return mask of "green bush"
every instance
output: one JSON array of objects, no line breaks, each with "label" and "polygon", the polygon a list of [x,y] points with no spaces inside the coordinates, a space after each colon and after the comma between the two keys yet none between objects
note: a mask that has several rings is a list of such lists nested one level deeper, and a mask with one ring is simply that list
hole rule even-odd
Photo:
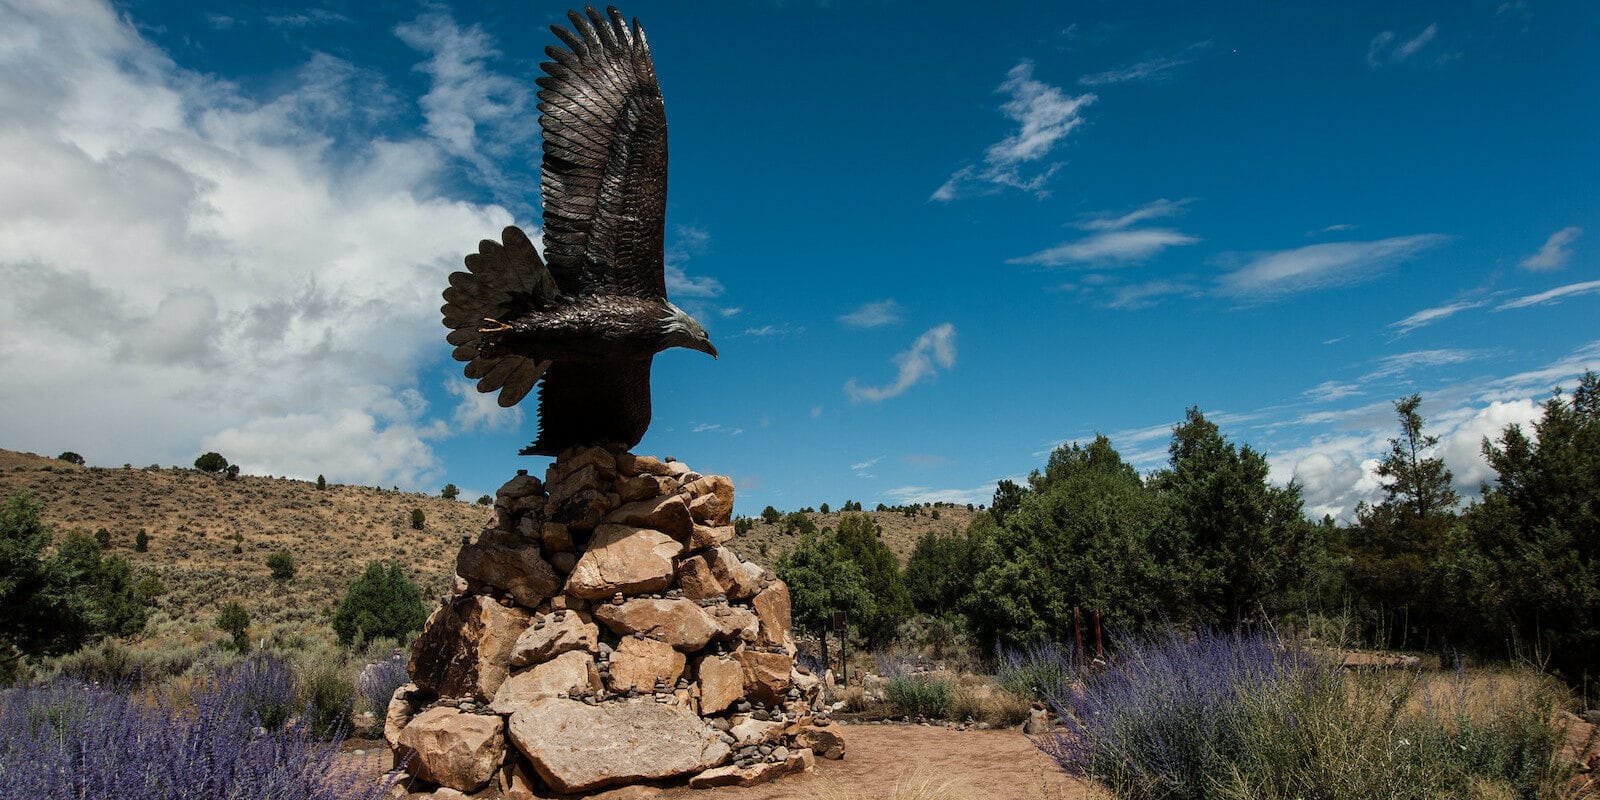
[{"label": "green bush", "polygon": [[292,555],[287,550],[275,552],[267,557],[266,564],[271,572],[271,576],[275,581],[284,582],[293,579],[296,573],[296,566]]},{"label": "green bush", "polygon": [[413,529],[418,530],[423,530],[425,525],[425,514],[421,508],[413,508],[410,513],[410,524]]},{"label": "green bush", "polygon": [[149,536],[144,529],[140,529],[137,533],[135,539],[135,552],[143,553],[148,551]]},{"label": "green bush", "polygon": [[886,697],[896,713],[907,716],[940,719],[949,717],[955,702],[955,689],[945,680],[924,675],[892,677],[886,685]]},{"label": "green bush", "polygon": [[349,646],[376,637],[402,638],[408,633],[420,630],[428,615],[422,601],[420,588],[407,577],[400,566],[371,562],[360,577],[347,590],[332,618],[332,626],[341,644]]},{"label": "green bush", "polygon": [[207,473],[220,473],[228,468],[229,463],[225,457],[215,452],[207,452],[196,458],[194,462],[194,468]]},{"label": "green bush", "polygon": [[217,627],[232,637],[232,645],[239,653],[248,652],[250,644],[248,634],[250,619],[248,613],[238,601],[229,601],[220,609],[216,622]]}]

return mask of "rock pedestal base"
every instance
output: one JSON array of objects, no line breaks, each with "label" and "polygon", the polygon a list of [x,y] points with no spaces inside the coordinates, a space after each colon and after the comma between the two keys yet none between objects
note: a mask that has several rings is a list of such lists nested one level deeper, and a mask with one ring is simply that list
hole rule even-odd
[{"label": "rock pedestal base", "polygon": [[522,471],[497,492],[493,518],[476,541],[465,541],[457,557],[458,594],[444,598],[414,645],[409,667],[412,682],[396,692],[388,710],[385,737],[412,777],[411,789],[438,787],[437,794],[452,797],[494,793],[518,800],[578,793],[637,783],[687,783],[690,787],[751,784],[811,768],[816,756],[843,757],[843,738],[816,709],[821,681],[795,662],[788,588],[769,571],[741,559],[724,546],[732,537],[733,482],[724,476],[701,476],[682,463],[592,446],[561,453],[541,480]]}]

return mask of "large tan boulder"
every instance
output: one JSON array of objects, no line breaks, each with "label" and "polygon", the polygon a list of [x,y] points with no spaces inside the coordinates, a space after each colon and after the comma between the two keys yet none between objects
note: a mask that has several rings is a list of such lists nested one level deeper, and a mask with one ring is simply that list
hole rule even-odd
[{"label": "large tan boulder", "polygon": [[708,655],[700,658],[696,664],[696,673],[700,688],[700,708],[703,715],[714,715],[730,707],[745,696],[743,665],[731,657]]},{"label": "large tan boulder", "polygon": [[693,527],[686,544],[686,550],[693,552],[700,551],[719,546],[734,538],[736,531],[732,525],[712,526],[696,523]]},{"label": "large tan boulder", "polygon": [[492,529],[483,533],[477,542],[463,546],[457,554],[456,573],[466,580],[471,592],[509,592],[516,603],[531,609],[556,593],[561,585],[561,580],[551,566],[540,556],[540,547],[537,542],[501,533]]},{"label": "large tan boulder", "polygon": [[683,673],[686,663],[686,655],[664,642],[630,636],[623,638],[612,654],[609,664],[608,686],[614,691],[624,692],[634,687],[643,692],[651,692],[658,679],[671,688]]},{"label": "large tan boulder", "polygon": [[821,726],[808,725],[800,727],[794,738],[796,746],[810,749],[817,755],[834,760],[843,759],[845,754],[845,741],[839,726],[835,725]]},{"label": "large tan boulder", "polygon": [[633,594],[658,592],[670,585],[674,575],[673,559],[682,551],[682,545],[660,531],[615,524],[603,524],[595,529],[593,538],[568,577],[564,593],[581,599],[599,599],[609,597],[616,593]]},{"label": "large tan boulder", "polygon": [[599,627],[583,612],[569,610],[556,614],[543,614],[535,618],[532,625],[522,632],[513,645],[509,663],[513,667],[521,667],[546,661],[557,655],[570,651],[581,650],[592,654],[598,651]]},{"label": "large tan boulder", "polygon": [[618,480],[614,486],[622,502],[633,502],[672,494],[679,488],[677,482],[671,478],[651,475],[637,475]]},{"label": "large tan boulder", "polygon": [[764,571],[759,565],[742,561],[731,549],[724,547],[716,547],[706,552],[706,559],[714,575],[724,588],[729,599],[734,600],[744,600],[753,598],[763,589]]},{"label": "large tan boulder", "polygon": [[570,700],[554,698],[541,700],[511,716],[509,727],[511,741],[531,762],[536,772],[555,792],[568,793],[587,791],[620,784],[659,780],[702,771],[720,765],[732,754],[728,746],[718,738],[717,732],[687,708],[644,699],[588,705]]},{"label": "large tan boulder", "polygon": [[692,600],[704,600],[713,598],[724,594],[725,590],[723,586],[716,578],[704,555],[696,555],[679,562],[677,573],[678,585],[685,598]]},{"label": "large tan boulder", "polygon": [[631,454],[623,454],[616,461],[619,470],[622,474],[631,476],[638,475],[649,475],[661,477],[673,477],[675,473],[668,463],[651,456],[639,456]]},{"label": "large tan boulder", "polygon": [[412,683],[408,683],[395,690],[387,707],[383,736],[386,743],[392,750],[397,746],[399,734],[415,716],[418,707],[412,702],[412,695],[418,691],[418,687]]},{"label": "large tan boulder", "polygon": [[787,654],[744,650],[732,654],[743,669],[746,695],[753,700],[775,705],[783,702],[791,685],[790,678],[793,661]]},{"label": "large tan boulder", "polygon": [[594,608],[594,617],[614,632],[624,636],[637,633],[649,638],[665,642],[687,653],[703,648],[718,632],[718,627],[700,606],[688,599],[660,599],[634,598],[617,605],[602,605]]},{"label": "large tan boulder", "polygon": [[410,756],[405,768],[412,776],[443,786],[470,793],[486,785],[502,764],[506,752],[503,721],[500,717],[465,713],[448,706],[439,706],[418,714],[400,733],[397,749]]},{"label": "large tan boulder", "polygon": [[773,645],[784,645],[788,642],[792,625],[790,595],[787,585],[782,580],[775,580],[753,598],[752,605],[760,622],[760,640],[762,644]]},{"label": "large tan boulder", "polygon": [[433,613],[413,646],[408,671],[417,687],[447,697],[472,697],[483,702],[493,697],[507,674],[513,646],[530,621],[530,613],[515,607],[505,607],[483,595],[466,595],[454,599]]},{"label": "large tan boulder", "polygon": [[490,706],[490,710],[498,714],[510,714],[529,705],[535,700],[569,692],[575,688],[586,690],[598,690],[603,686],[593,657],[589,653],[579,650],[570,650],[544,662],[510,676],[504,681]]},{"label": "large tan boulder", "polygon": [[689,508],[695,521],[712,526],[730,525],[734,501],[734,485],[727,476],[709,475],[684,485],[682,492],[690,498]]},{"label": "large tan boulder", "polygon": [[652,529],[665,533],[680,541],[687,538],[693,527],[689,506],[681,495],[671,495],[629,503],[612,512],[605,518],[605,522]]}]

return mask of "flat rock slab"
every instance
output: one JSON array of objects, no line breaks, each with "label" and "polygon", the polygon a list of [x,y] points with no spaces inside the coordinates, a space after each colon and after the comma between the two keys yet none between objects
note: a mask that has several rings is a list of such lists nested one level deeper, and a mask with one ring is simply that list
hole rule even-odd
[{"label": "flat rock slab", "polygon": [[535,618],[532,625],[523,632],[515,641],[510,658],[510,666],[519,667],[541,663],[568,651],[581,650],[592,654],[598,652],[599,629],[586,614],[576,611],[564,611],[557,619],[557,614],[543,614]]},{"label": "flat rock slab", "polygon": [[592,706],[566,699],[547,697],[512,715],[509,724],[510,739],[530,761],[541,778],[560,794],[584,791],[622,784],[658,780],[704,771],[721,764],[731,756],[730,748],[718,738],[717,732],[687,708],[658,703],[651,699],[607,702]]},{"label": "flat rock slab", "polygon": [[664,533],[649,529],[616,524],[604,524],[596,528],[593,537],[568,578],[564,594],[583,599],[597,599],[611,597],[614,593],[635,594],[657,592],[667,588],[674,576],[673,559],[682,551],[682,545]]},{"label": "flat rock slab", "polygon": [[615,633],[624,636],[635,633],[664,642],[686,652],[692,652],[703,648],[719,631],[719,627],[696,602],[686,599],[661,599],[635,598],[618,605],[607,604],[595,607],[593,616]]}]

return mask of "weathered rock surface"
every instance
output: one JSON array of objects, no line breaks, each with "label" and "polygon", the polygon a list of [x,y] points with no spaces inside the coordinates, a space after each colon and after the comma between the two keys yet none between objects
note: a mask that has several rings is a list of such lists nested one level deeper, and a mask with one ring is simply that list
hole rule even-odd
[{"label": "weathered rock surface", "polygon": [[762,590],[764,570],[757,565],[742,561],[730,548],[716,547],[707,552],[706,559],[719,583],[724,587],[728,598],[734,600],[742,600],[751,599]]},{"label": "weathered rock surface", "polygon": [[682,545],[660,531],[614,524],[603,524],[596,528],[587,549],[579,559],[568,578],[564,593],[578,598],[595,599],[610,597],[615,593],[634,594],[658,592],[670,585],[674,575],[673,559],[682,549]]},{"label": "weathered rock surface", "polygon": [[591,654],[597,652],[600,628],[583,612],[567,611],[561,614],[544,614],[535,618],[532,625],[519,636],[513,646],[509,662],[511,667],[520,667],[542,662],[569,651],[582,650]]},{"label": "weathered rock surface", "polygon": [[490,706],[490,710],[498,714],[511,714],[538,699],[569,692],[575,688],[592,691],[602,688],[601,680],[593,657],[585,651],[571,650],[521,672],[512,674],[504,681]]},{"label": "weathered rock surface", "polygon": [[702,771],[725,762],[732,752],[718,737],[716,731],[687,709],[646,699],[589,705],[574,701],[555,698],[542,700],[510,716],[509,735],[518,750],[528,757],[539,776],[556,791],[567,794],[621,784],[663,779]]},{"label": "weathered rock surface", "polygon": [[696,555],[680,562],[677,571],[678,583],[684,597],[693,600],[707,600],[724,594],[725,588],[716,578],[704,555]]},{"label": "weathered rock surface", "polygon": [[477,542],[462,547],[457,555],[456,573],[466,580],[470,591],[491,593],[502,591],[510,593],[517,604],[531,609],[560,590],[561,581],[553,568],[541,557],[539,544],[533,541],[522,540],[490,530],[485,532]]},{"label": "weathered rock surface", "polygon": [[443,786],[472,793],[487,784],[501,764],[505,755],[504,725],[500,717],[465,713],[449,706],[439,706],[418,714],[400,733],[397,749],[410,754],[405,769],[413,776]]},{"label": "weathered rock surface", "polygon": [[686,656],[665,642],[634,637],[625,637],[618,645],[610,658],[608,685],[611,690],[624,693],[632,687],[644,692],[651,691],[658,679],[671,687],[682,674],[686,665]]},{"label": "weathered rock surface", "polygon": [[753,700],[773,705],[781,703],[790,688],[790,676],[793,660],[785,653],[773,653],[744,650],[733,654],[734,659],[740,664],[743,670],[746,695]]},{"label": "weathered rock surface", "polygon": [[833,760],[843,759],[845,754],[845,740],[837,725],[822,726],[809,725],[800,727],[795,737],[796,744],[800,747],[811,749],[816,755]]},{"label": "weathered rock surface", "polygon": [[775,580],[753,598],[752,605],[759,619],[761,644],[784,645],[788,643],[792,625],[790,595],[787,585],[782,580]]},{"label": "weathered rock surface", "polygon": [[787,774],[804,771],[809,767],[806,759],[798,754],[792,754],[783,761],[754,763],[748,766],[729,765],[708,770],[691,777],[688,784],[691,789],[713,788],[723,786],[741,786],[746,787],[768,782]]},{"label": "weathered rock surface", "polygon": [[520,608],[502,606],[483,595],[469,595],[456,598],[433,613],[413,646],[408,672],[418,687],[437,695],[453,697],[469,696],[484,702],[493,697],[508,672],[511,651],[518,637],[529,624],[530,614]]},{"label": "weathered rock surface", "polygon": [[681,495],[671,495],[664,497],[642,500],[624,505],[606,517],[605,522],[652,529],[664,533],[680,541],[687,538],[693,527],[689,506]]},{"label": "weathered rock surface", "polygon": [[756,614],[749,609],[725,605],[708,606],[709,615],[717,628],[716,638],[723,640],[742,640],[754,642],[758,639],[759,627],[759,620]]},{"label": "weathered rock surface", "polygon": [[695,666],[700,689],[701,713],[707,715],[720,713],[745,696],[743,666],[732,657],[708,655],[700,658]]},{"label": "weathered rock surface", "polygon": [[734,487],[731,480],[725,476],[713,475],[704,477],[684,485],[682,490],[690,499],[689,507],[694,521],[713,526],[721,526],[730,524],[734,501]]},{"label": "weathered rock surface", "polygon": [[719,627],[698,604],[688,599],[659,599],[635,598],[618,605],[600,605],[594,611],[595,618],[619,635],[638,634],[667,643],[678,649],[689,652],[701,649],[718,633]]},{"label": "weathered rock surface", "polygon": [[384,731],[384,740],[392,750],[396,747],[400,733],[416,715],[417,707],[411,702],[411,698],[419,689],[414,683],[408,683],[395,690],[386,711]]}]

